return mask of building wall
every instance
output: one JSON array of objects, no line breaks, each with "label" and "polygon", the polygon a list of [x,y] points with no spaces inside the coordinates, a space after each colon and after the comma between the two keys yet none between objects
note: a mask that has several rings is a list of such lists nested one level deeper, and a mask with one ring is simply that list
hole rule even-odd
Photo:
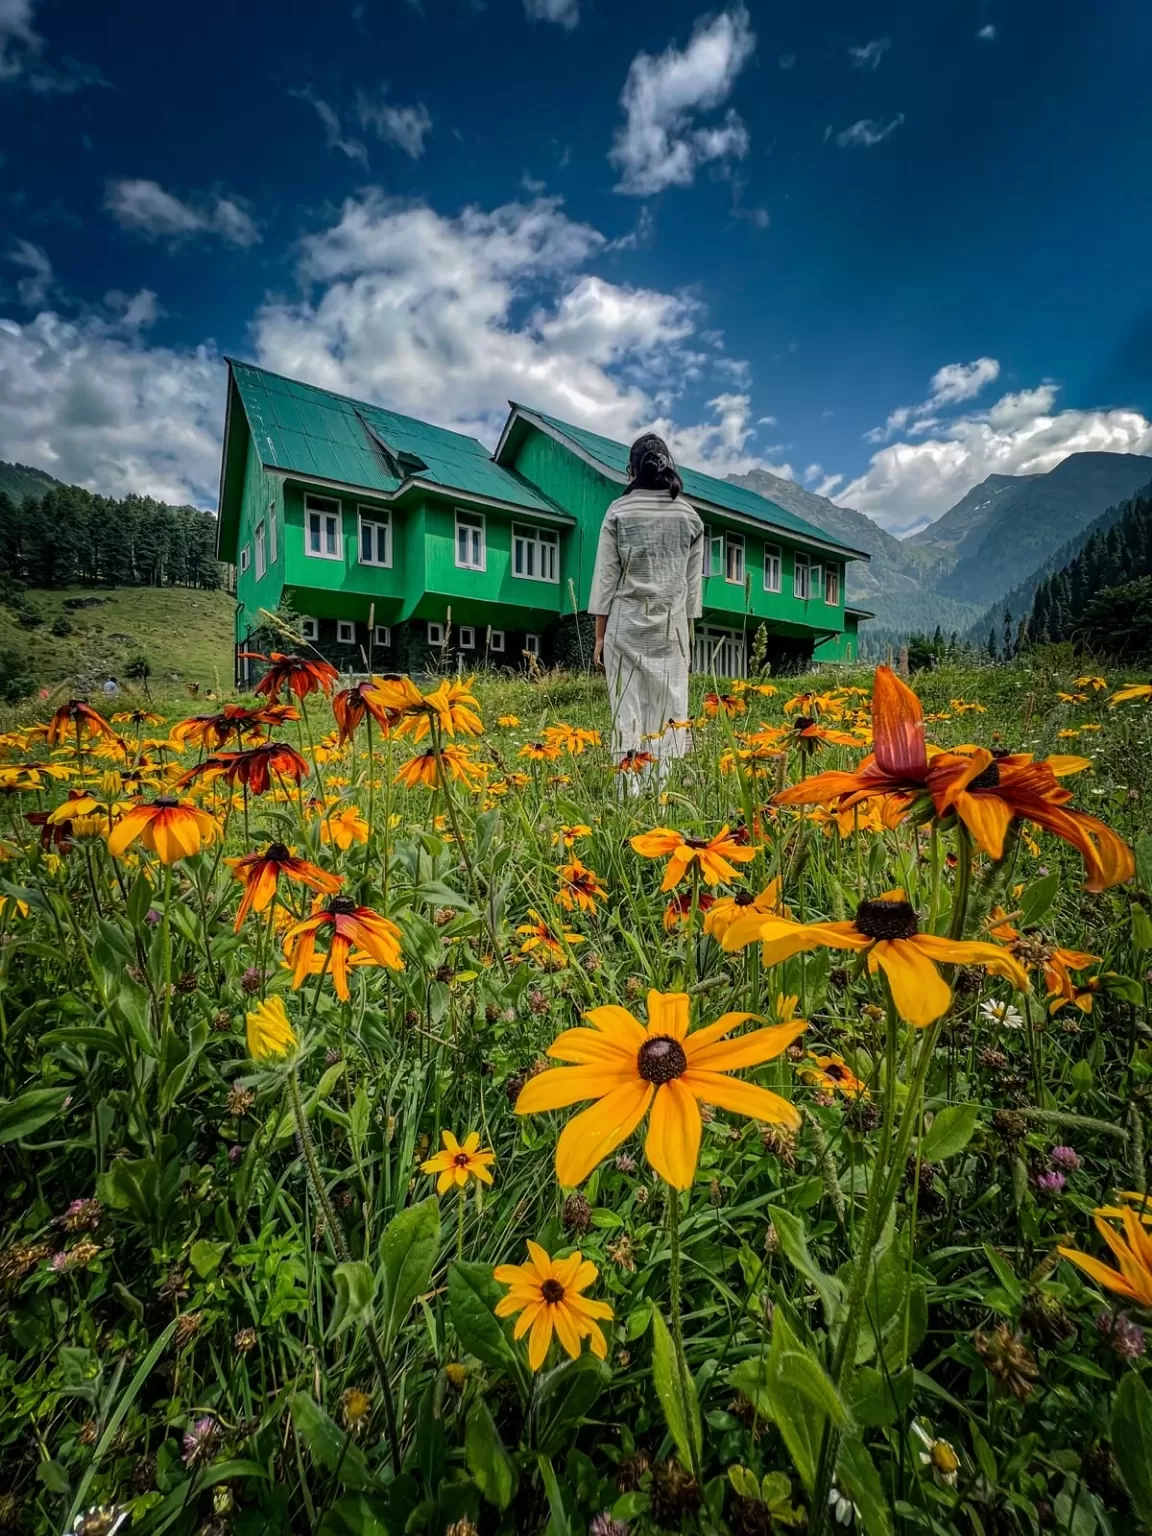
[{"label": "building wall", "polygon": [[851,664],[859,660],[858,628],[859,618],[854,614],[845,614],[845,630],[836,636],[818,643],[814,649],[813,658],[817,663],[828,663]]},{"label": "building wall", "polygon": [[[259,625],[259,608],[275,609],[279,603],[284,584],[286,549],[282,487],[279,478],[266,474],[249,435],[245,462],[235,557],[236,567],[236,632],[238,639]],[[266,569],[263,578],[257,576],[255,553],[255,536],[257,525],[263,520],[265,524]],[[247,550],[247,569],[242,569],[242,553]]]}]

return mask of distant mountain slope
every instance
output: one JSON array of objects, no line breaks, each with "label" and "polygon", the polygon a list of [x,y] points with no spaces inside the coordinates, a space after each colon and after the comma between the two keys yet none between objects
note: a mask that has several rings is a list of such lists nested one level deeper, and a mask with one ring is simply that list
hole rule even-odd
[{"label": "distant mountain slope", "polygon": [[995,477],[1001,484],[992,488],[992,514],[970,517],[972,525],[954,548],[955,564],[937,583],[943,595],[988,606],[1031,574],[1052,554],[1108,509],[1135,494],[1152,476],[1152,458],[1136,455],[1091,452],[1072,455],[1044,476],[1027,477],[1018,489],[1003,485],[1004,477]]},{"label": "distant mountain slope", "polygon": [[1044,478],[1039,475],[1017,476],[991,475],[971,490],[958,502],[934,522],[908,537],[905,543],[952,555],[972,535],[987,528],[994,520],[1003,516],[1021,492],[1033,481]]},{"label": "distant mountain slope", "polygon": [[48,473],[32,466],[0,461],[0,493],[7,493],[15,502],[22,502],[27,496],[42,496],[50,489],[62,483]]}]

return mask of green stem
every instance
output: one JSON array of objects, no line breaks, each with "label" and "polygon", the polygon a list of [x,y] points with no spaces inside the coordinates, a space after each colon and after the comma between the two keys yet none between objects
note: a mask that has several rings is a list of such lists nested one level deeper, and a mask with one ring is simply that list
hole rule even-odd
[{"label": "green stem", "polygon": [[702,1486],[702,1474],[699,1449],[688,1410],[689,1398],[689,1377],[684,1344],[681,1311],[681,1257],[679,1235],[679,1191],[668,1186],[668,1219],[671,1255],[670,1260],[670,1301],[671,1325],[680,1391],[691,1449],[692,1471],[698,1485]]}]

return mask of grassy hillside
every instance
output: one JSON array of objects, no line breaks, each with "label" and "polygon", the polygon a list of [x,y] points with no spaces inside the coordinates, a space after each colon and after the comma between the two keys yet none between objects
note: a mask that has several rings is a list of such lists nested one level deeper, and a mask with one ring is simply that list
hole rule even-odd
[{"label": "grassy hillside", "polygon": [[[129,659],[142,654],[149,659],[153,686],[189,681],[208,687],[230,687],[233,673],[233,597],[225,592],[178,588],[125,587],[94,590],[74,587],[57,590],[27,590],[24,605],[40,613],[45,621],[30,630],[20,622],[20,613],[0,605],[0,656],[15,651],[29,657],[28,670],[42,687],[73,680],[85,681],[111,674],[121,679]],[[92,606],[68,608],[68,600],[86,599]],[[55,634],[52,627],[62,628],[65,621],[70,627],[69,633]]]}]

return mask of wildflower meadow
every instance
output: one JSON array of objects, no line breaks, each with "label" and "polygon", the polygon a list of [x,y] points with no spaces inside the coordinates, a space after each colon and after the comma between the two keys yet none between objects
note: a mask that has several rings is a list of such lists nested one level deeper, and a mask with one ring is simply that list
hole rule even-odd
[{"label": "wildflower meadow", "polygon": [[250,697],[91,702],[58,696],[6,719],[0,741],[0,1531],[80,1533],[643,1536],[654,1531],[1120,1535],[1152,1527],[1152,1412],[1145,1330],[1152,1320],[1152,1211],[1145,1141],[1152,1089],[1152,687],[1128,674],[1089,674],[1053,660],[901,677],[888,668],[697,684],[673,761],[653,749],[614,758],[603,680],[569,674],[346,680],[314,655],[272,652]]}]

